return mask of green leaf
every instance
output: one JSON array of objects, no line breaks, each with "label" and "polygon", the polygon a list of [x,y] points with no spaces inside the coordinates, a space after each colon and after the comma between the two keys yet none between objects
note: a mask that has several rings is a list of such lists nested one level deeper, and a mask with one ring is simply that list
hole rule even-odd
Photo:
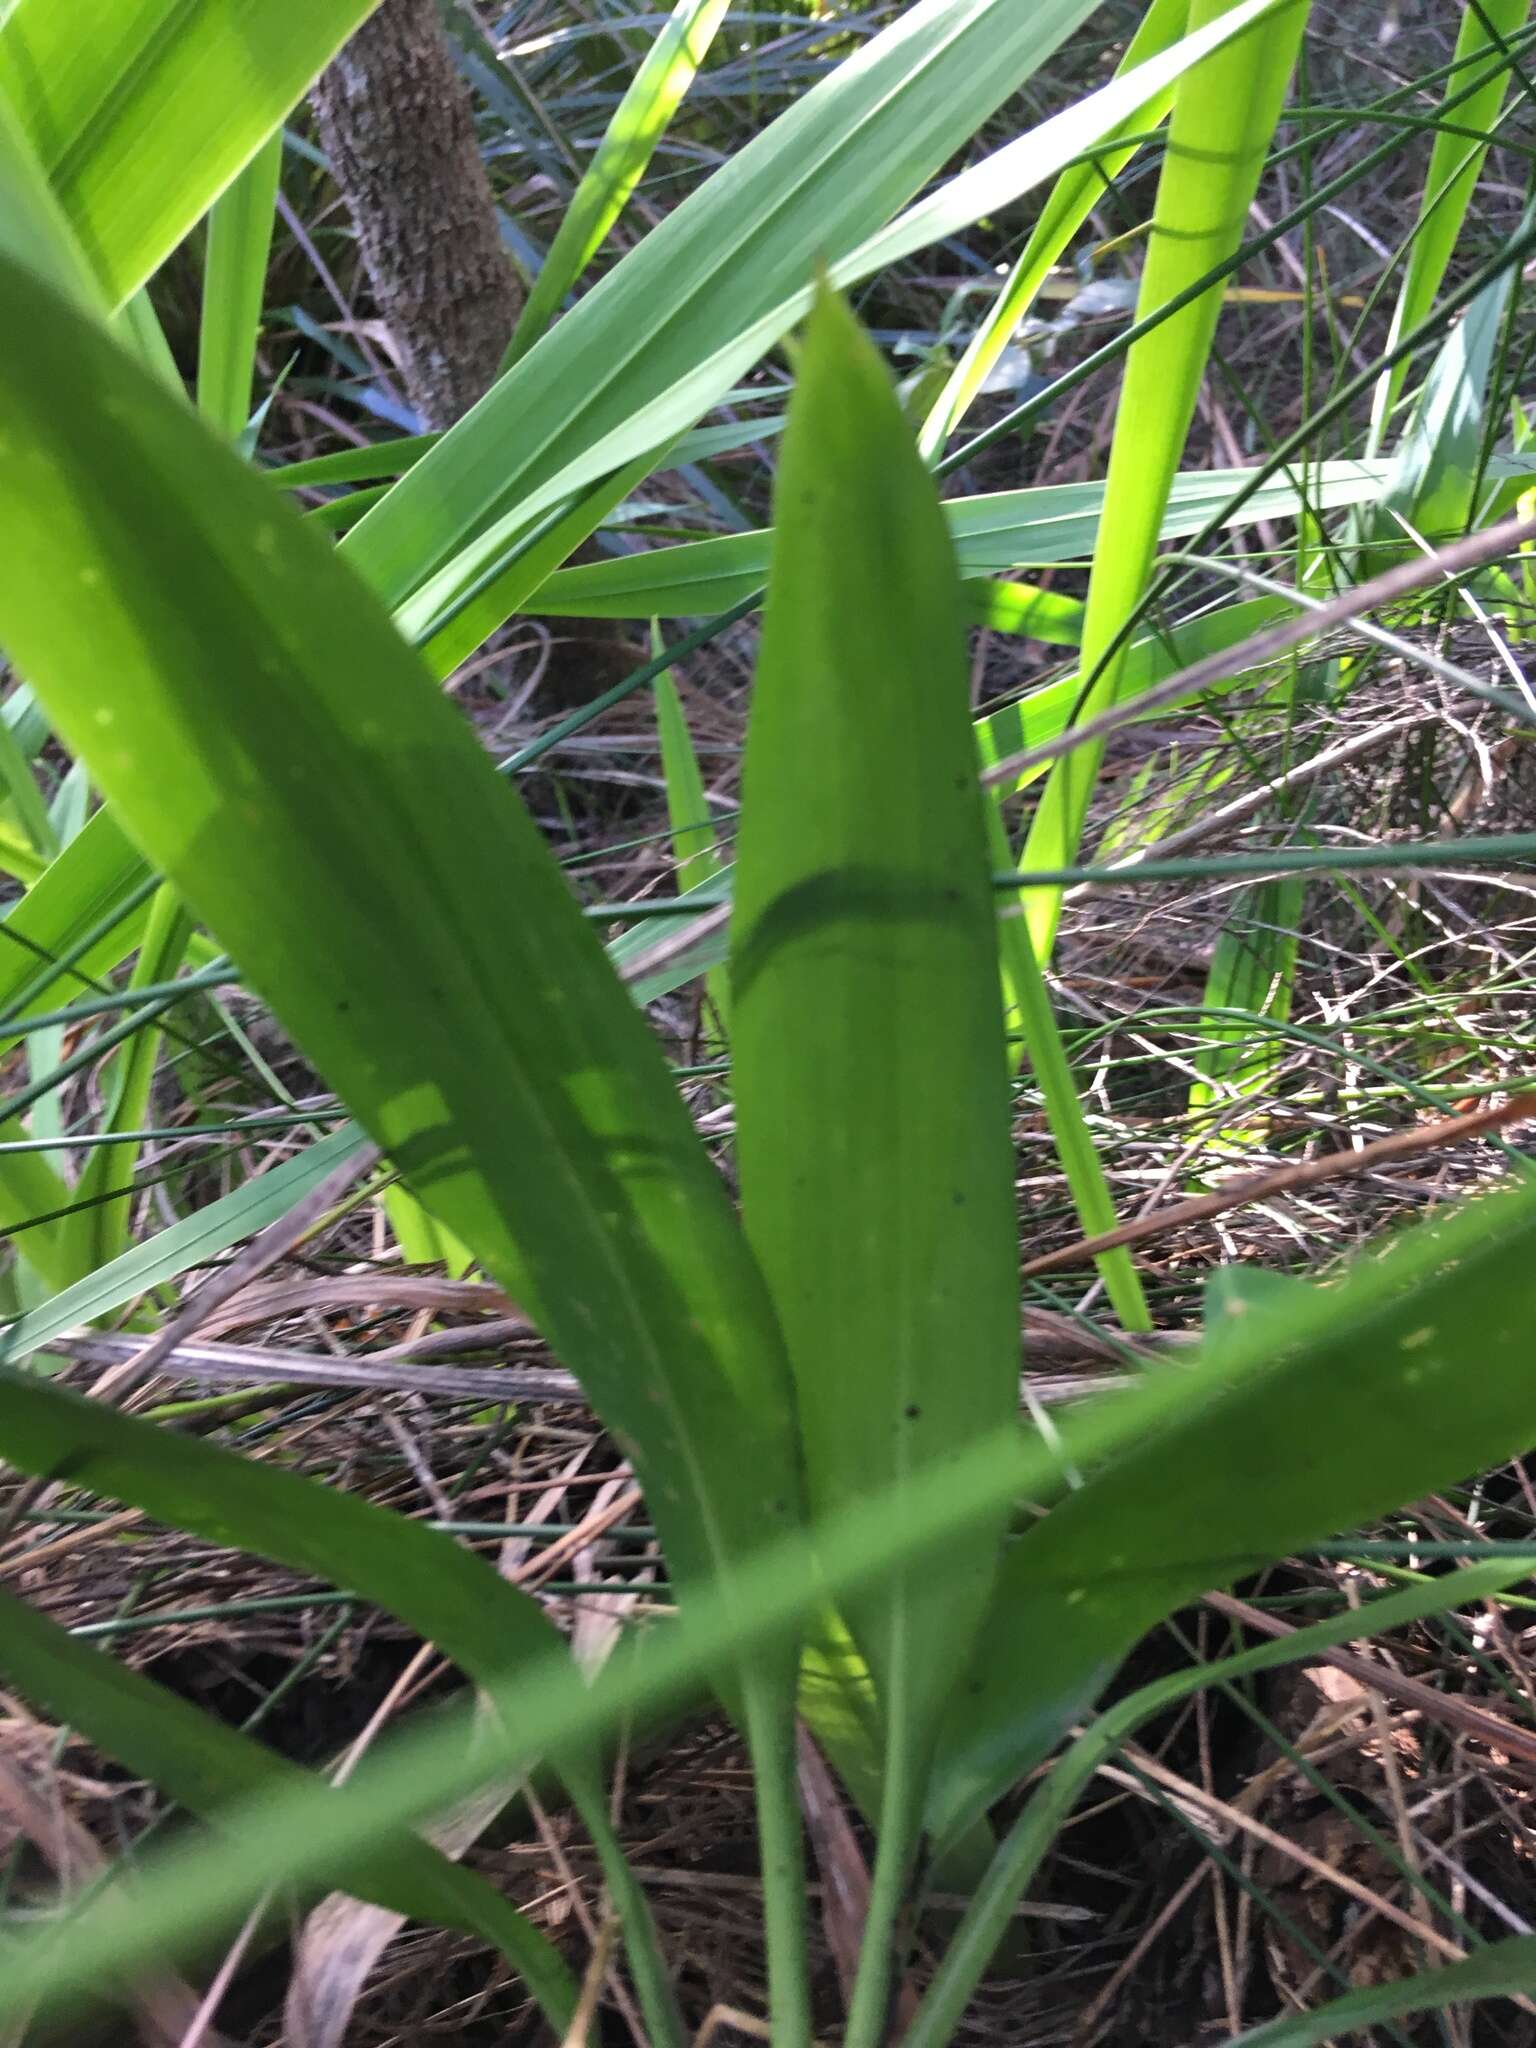
[{"label": "green leaf", "polygon": [[[682,894],[723,874],[701,772],[675,681],[669,668],[661,669],[654,680],[659,745],[677,875],[677,888]],[[721,1037],[730,1038],[730,996],[728,975],[715,971],[706,978],[709,1001]],[[652,627],[652,654],[661,653],[659,631],[654,621]]]},{"label": "green leaf", "polygon": [[651,48],[610,121],[602,141],[570,204],[519,320],[502,366],[508,370],[539,338],[621,214],[712,43],[730,0],[677,0],[670,18]]},{"label": "green leaf", "polygon": [[[1047,1120],[1083,1235],[1089,1238],[1114,1229],[1119,1222],[1105,1171],[1086,1121],[1076,1081],[1060,1032],[1050,994],[1023,917],[1014,913],[999,921],[999,945],[1006,1003],[1020,1033],[1020,1056],[1027,1056],[1040,1089]],[[1131,1253],[1124,1246],[1099,1254],[1095,1262],[1116,1315],[1125,1331],[1144,1332],[1154,1327]],[[996,799],[989,799],[987,820],[992,864],[1005,872],[1012,853]]]},{"label": "green leaf", "polygon": [[[761,1279],[657,1048],[519,800],[344,561],[194,417],[25,272],[0,262],[16,332],[0,366],[10,452],[0,471],[0,516],[15,524],[0,636],[125,823],[402,1172],[408,1186],[501,1284],[512,1286],[633,1455],[685,1601],[801,1512],[784,1356]],[[763,1796],[764,1853],[782,1878],[799,1865],[789,1712],[794,1673],[789,1659],[742,1679]],[[786,2028],[799,1995],[792,1956],[783,1989]]]},{"label": "green leaf", "polygon": [[[5,1205],[0,1217],[0,1236],[13,1239],[18,1254],[48,1290],[64,1288],[77,1279],[80,1270],[74,1250],[62,1228],[63,1217],[74,1199],[73,1191],[49,1162],[45,1152],[0,1154],[0,1200]],[[33,1222],[41,1218],[61,1219],[50,1223]]]},{"label": "green leaf", "polygon": [[[770,1286],[795,1378],[810,1504],[819,1515],[882,1492],[899,1515],[904,1482],[998,1427],[1015,1409],[1019,1338],[1008,1098],[989,863],[975,768],[958,578],[936,494],[878,357],[840,300],[825,294],[809,322],[778,477],[776,538],[744,767],[732,944],[736,1128],[744,1226]],[[883,2006],[889,1923],[915,1842],[926,1764],[953,1667],[966,1653],[996,1565],[999,1522],[899,1573],[848,1616],[874,1674],[887,1740],[874,1913],[848,2038],[860,2040]]]},{"label": "green leaf", "polygon": [[1351,1991],[1308,2012],[1290,2014],[1232,2038],[1232,2048],[1313,2048],[1318,2044],[1353,2035],[1397,2018],[1480,2000],[1528,1993],[1536,1984],[1536,1935],[1500,1940],[1459,1963],[1421,1972],[1402,1980]]},{"label": "green leaf", "polygon": [[[4,91],[0,90],[0,233],[0,251],[33,269],[87,313],[105,314],[105,299],[76,239],[67,216],[46,176],[18,114]],[[0,24],[0,53],[4,50],[5,28]],[[0,82],[3,78],[3,62],[0,58]]]},{"label": "green leaf", "polygon": [[[559,570],[525,600],[523,610],[545,616],[692,618],[726,610],[760,588],[766,576],[774,535],[766,530],[673,545]],[[943,507],[962,575],[978,577],[1089,559],[1098,545],[1106,492],[1102,482],[1050,486],[950,500]],[[1308,506],[1323,510],[1368,503],[1379,497],[1389,465],[1334,461],[1308,469],[1304,487],[1290,480],[1267,483],[1245,501],[1232,523],[1298,518]],[[1184,474],[1173,481],[1156,530],[1158,539],[1177,539],[1199,531],[1222,510],[1250,474],[1242,469]]]},{"label": "green leaf", "polygon": [[[564,1639],[537,1601],[502,1578],[483,1558],[430,1529],[331,1486],[234,1455],[209,1442],[132,1419],[104,1403],[89,1401],[8,1372],[0,1372],[0,1452],[19,1469],[134,1503],[160,1520],[223,1545],[238,1547],[352,1590],[403,1619],[472,1677],[488,1682],[505,1669],[567,1654]],[[553,1746],[552,1757],[591,1836],[649,1994],[660,1982],[653,1958],[649,1915],[612,1830],[597,1750],[589,1743]],[[647,2017],[659,2041],[670,2044],[679,2036],[669,1993],[647,1999]],[[551,1953],[523,1939],[540,1978],[558,2000],[564,1987]]]},{"label": "green leaf", "polygon": [[[284,1792],[311,1802],[321,1814],[336,1796],[324,1782],[182,1700],[168,1689],[110,1659],[0,1589],[0,1671],[35,1705],[76,1728],[97,1746],[213,1825],[242,1798],[270,1798]],[[557,2029],[569,2024],[577,1989],[561,1957],[542,1933],[490,1885],[409,1833],[397,1833],[362,1857],[342,1857],[329,1876],[355,1894],[429,1924],[451,1927],[497,1945]]]},{"label": "green leaf", "polygon": [[41,1011],[55,1008],[84,992],[93,993],[96,978],[116,967],[138,945],[148,919],[148,899],[153,886],[152,870],[125,837],[109,811],[98,810],[0,923],[0,1052],[17,1042],[12,1026]]},{"label": "green leaf", "polygon": [[1198,1362],[1156,1370],[1150,1391],[1164,1395],[1164,1417],[1061,1502],[1009,1552],[969,1682],[958,1690],[929,1820],[941,1833],[956,1829],[1050,1750],[1146,1628],[1197,1593],[1527,1447],[1536,1431],[1529,1400],[1525,1253],[1536,1214],[1536,1188],[1528,1184],[1481,1198],[1405,1232],[1383,1255],[1359,1259],[1336,1286],[1259,1294]]},{"label": "green leaf", "polygon": [[63,8],[54,0],[16,0],[0,24],[0,95],[7,96],[112,307],[120,306],[149,278],[252,157],[359,23],[371,12],[375,0],[277,0],[259,7],[242,0],[84,0]]},{"label": "green leaf", "polygon": [[[368,1143],[356,1124],[346,1124],[293,1158],[242,1182],[236,1189],[113,1259],[13,1324],[0,1340],[0,1350],[7,1360],[20,1361],[66,1331],[91,1322],[198,1267],[213,1262],[234,1245],[283,1217],[330,1173]],[[23,1161],[38,1154],[0,1155]],[[31,1213],[41,1213],[40,1200]]]},{"label": "green leaf", "polygon": [[689,428],[808,309],[813,265],[825,260],[839,286],[891,264],[1015,198],[1043,180],[1231,33],[1272,11],[1278,0],[1241,0],[1234,13],[962,173],[886,227],[879,225],[1091,8],[1092,0],[1040,0],[1025,19],[1010,0],[920,0],[676,209],[617,267],[355,528],[345,544],[362,573],[392,607],[407,638],[417,638],[469,591],[482,592],[536,517]]},{"label": "green leaf", "polygon": [[[349,536],[345,550],[389,605],[397,606],[470,540],[506,514],[533,516],[533,493],[547,483],[562,498],[691,425],[798,316],[815,263],[835,261],[880,228],[1092,9],[1095,0],[1042,0],[1026,22],[1010,20],[1013,0],[923,0],[838,67],[673,211],[560,322]],[[651,428],[646,418],[659,400],[709,364],[718,367],[683,415]],[[775,328],[741,354],[732,346],[770,314]],[[599,452],[633,422],[641,436],[621,453]]]},{"label": "green leaf", "polygon": [[[90,1274],[129,1249],[133,1207],[128,1200],[141,1146],[125,1141],[93,1148],[80,1174],[73,1195],[79,1211],[64,1221],[64,1240],[71,1250],[71,1278]],[[100,1133],[128,1133],[144,1126],[163,1032],[155,1023],[146,1023],[113,1057],[105,1079],[105,1107],[96,1127]],[[143,942],[128,984],[130,990],[167,982],[178,972],[191,936],[190,923],[174,890],[163,884],[151,901]]]},{"label": "green leaf", "polygon": [[[1126,699],[1216,652],[1232,648],[1291,610],[1282,599],[1260,598],[1224,608],[1132,642],[1124,654],[1122,693]],[[978,719],[976,729],[981,758],[987,768],[1057,737],[1069,727],[1085,692],[1082,671],[1075,670]],[[1021,791],[1047,770],[1036,766],[998,784],[1001,790]]]},{"label": "green leaf", "polygon": [[275,132],[216,201],[209,214],[199,341],[196,400],[204,416],[233,442],[244,432],[251,410],[252,379],[283,152],[282,129]]},{"label": "green leaf", "polygon": [[[858,1503],[838,1524],[817,1530],[815,1557],[803,1531],[777,1541],[647,1644],[647,1653],[587,1687],[565,1657],[516,1673],[490,1691],[516,1735],[490,1758],[473,1751],[464,1715],[387,1742],[340,1795],[322,1831],[304,1799],[283,1795],[231,1812],[219,1847],[151,1852],[137,1870],[133,1924],[91,1905],[76,1914],[66,1950],[52,1928],[15,1941],[0,1981],[0,2015],[27,2013],[39,1998],[56,2003],[93,1975],[140,1967],[201,1930],[232,1925],[266,1886],[332,1868],[338,1859],[559,1745],[649,1719],[693,1694],[699,1675],[774,1641],[791,1642],[828,1595],[849,1602],[898,1563],[911,1562],[1014,1500],[1060,1493],[1062,1451],[1011,1426],[1000,1435],[913,1481],[902,1518],[882,1498]],[[1532,1425],[1519,1334],[1524,1307],[1521,1273],[1536,1241],[1536,1181],[1528,1181],[1410,1234],[1404,1271],[1387,1276],[1365,1263],[1286,1326],[1308,1360],[1328,1367],[1316,1415],[1334,1421],[1333,1396],[1344,1401],[1338,1421],[1351,1465],[1360,1446],[1361,1406],[1351,1391],[1359,1340],[1393,1336],[1392,1314],[1411,1320],[1418,1306],[1402,1280],[1425,1289],[1437,1310],[1510,1311],[1490,1392],[1483,1372],[1440,1371],[1404,1430],[1416,1458],[1437,1462],[1436,1484],[1497,1454],[1491,1442],[1527,1442]],[[1202,1408],[1213,1394],[1216,1375],[1173,1370],[1068,1415],[1060,1425],[1064,1455],[1081,1470],[1144,1455],[1164,1438],[1188,1401]],[[1211,1533],[1190,1517],[1184,1554],[1204,1587],[1234,1561],[1208,1556]],[[1263,1379],[1272,1338],[1236,1337],[1238,1378]],[[1306,1461],[1298,1494],[1314,1494]],[[1396,1387],[1381,1413],[1394,1422]],[[1482,1285],[1489,1276],[1500,1283],[1495,1300]],[[1455,1425],[1442,1442],[1441,1418]]]},{"label": "green leaf", "polygon": [[[1202,1019],[1188,1106],[1206,1128],[1212,1126],[1211,1112],[1226,1109],[1239,1119],[1236,1129],[1229,1129],[1224,1118],[1214,1119],[1220,1153],[1257,1136],[1241,1125],[1243,1100],[1265,1095],[1273,1085],[1283,1054],[1283,1041],[1262,1031],[1257,1020],[1289,1021],[1293,1002],[1306,877],[1288,876],[1258,884],[1235,895],[1216,943],[1202,998],[1202,1009],[1218,1013]],[[1252,1024],[1219,1013],[1245,1010],[1256,1021]]]},{"label": "green leaf", "polygon": [[[1497,130],[1510,77],[1518,71],[1499,45],[1519,33],[1530,14],[1532,0],[1469,0],[1462,13],[1454,58],[1444,97],[1457,99],[1453,128],[1437,133],[1412,238],[1410,254],[1393,314],[1388,347],[1412,333],[1429,315],[1453,257],[1489,144],[1468,141],[1465,129],[1480,130],[1491,140]],[[1392,414],[1411,366],[1407,359],[1385,371],[1374,388],[1368,450],[1375,454],[1388,438]],[[1480,78],[1479,89],[1468,95],[1467,86]]]},{"label": "green leaf", "polygon": [[[1140,141],[1096,154],[1092,162],[1074,165],[1063,173],[1040,212],[1023,252],[989,312],[936,399],[919,435],[919,449],[928,461],[936,459],[985,384],[989,374],[1028,313],[1048,275],[1076,233],[1137,151]],[[1115,71],[1118,78],[1173,45],[1186,29],[1189,0],[1152,0]],[[1164,120],[1172,103],[1174,89],[1170,84],[1120,125],[1128,136],[1144,137]]]},{"label": "green leaf", "polygon": [[[1237,36],[1179,82],[1136,313],[1142,319],[1223,263],[1238,248],[1307,18],[1308,0],[1291,0]],[[1114,703],[1123,691],[1119,639],[1143,598],[1224,295],[1218,282],[1135,344],[1130,353],[1120,398],[1083,639],[1083,672],[1095,679],[1077,714],[1086,721]],[[1026,869],[1071,865],[1076,855],[1103,752],[1102,740],[1079,747],[1055,766],[1032,819],[1020,865]],[[1053,887],[1023,892],[1037,959],[1048,963],[1061,910],[1062,892]],[[1231,0],[1190,0],[1192,30],[1236,12]]]},{"label": "green leaf", "polygon": [[[1405,520],[1414,533],[1432,539],[1464,533],[1472,523],[1486,428],[1489,380],[1514,274],[1507,269],[1481,292],[1439,348],[1414,403],[1412,415],[1399,442],[1372,532],[1379,543],[1403,542]],[[1362,575],[1387,564],[1374,560],[1359,566]]]}]

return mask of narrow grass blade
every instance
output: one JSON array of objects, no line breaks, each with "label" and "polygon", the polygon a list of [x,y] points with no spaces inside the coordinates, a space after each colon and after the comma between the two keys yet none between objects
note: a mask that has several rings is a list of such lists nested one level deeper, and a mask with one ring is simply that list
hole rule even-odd
[{"label": "narrow grass blade", "polygon": [[[628,618],[709,616],[753,595],[764,583],[773,543],[771,530],[687,542],[560,570],[530,594],[521,608],[536,615]],[[947,501],[943,506],[962,575],[976,577],[1087,560],[1099,546],[1106,505],[1105,483],[1046,486]],[[1271,481],[1245,501],[1232,523],[1299,518],[1308,509],[1329,510],[1369,503],[1379,496],[1390,465],[1335,461],[1307,470],[1305,493],[1296,481]],[[1153,527],[1156,540],[1181,539],[1222,518],[1224,507],[1252,474],[1238,469],[1183,474],[1171,481]]]},{"label": "narrow grass blade", "polygon": [[[743,774],[732,948],[736,1123],[744,1224],[772,1293],[794,1373],[811,1508],[822,1515],[883,1490],[899,1514],[902,1484],[998,1426],[1016,1403],[1018,1312],[1005,1059],[987,850],[970,727],[958,578],[936,495],[879,358],[841,302],[825,294],[808,324],[778,477],[776,540]],[[887,1746],[875,1893],[848,2040],[868,2041],[883,2017],[891,1922],[915,1843],[925,1769],[950,1671],[967,1650],[997,1561],[997,1524],[931,1557],[849,1611],[852,1629],[874,1672]]]},{"label": "narrow grass blade", "polygon": [[542,335],[624,209],[714,39],[730,0],[677,0],[672,13],[619,104],[589,168],[576,191],[519,320],[503,364],[504,371],[517,362]]},{"label": "narrow grass blade", "polygon": [[[1027,1057],[1040,1089],[1046,1117],[1083,1234],[1091,1237],[1114,1229],[1119,1221],[1101,1159],[1085,1118],[1076,1081],[1062,1040],[1048,989],[1023,918],[1015,913],[1000,920],[999,939],[1005,998],[1019,1030],[1019,1056]],[[1134,1332],[1151,1330],[1153,1323],[1131,1253],[1124,1246],[1100,1255],[1095,1263],[1122,1328]],[[989,847],[994,868],[1004,872],[1012,854],[996,800],[988,799]]]},{"label": "narrow grass blade", "polygon": [[1256,885],[1236,896],[1215,946],[1201,1007],[1216,1014],[1201,1019],[1201,1045],[1194,1058],[1198,1077],[1191,1085],[1188,1107],[1202,1123],[1214,1126],[1213,1146],[1221,1154],[1241,1147],[1258,1135],[1242,1125],[1244,1100],[1265,1095],[1273,1085],[1284,1042],[1226,1014],[1243,1010],[1255,1018],[1286,1023],[1292,1008],[1306,878],[1294,875]]},{"label": "narrow grass blade", "polygon": [[[1239,30],[1273,11],[1279,0],[1241,0],[1229,15],[962,173],[885,227],[880,225],[962,139],[973,121],[1032,70],[1090,8],[1093,0],[1040,0],[1026,19],[1002,0],[921,0],[682,204],[491,391],[485,400],[355,528],[346,545],[364,576],[391,606],[433,615],[492,577],[531,520],[690,427],[803,315],[810,303],[809,275],[820,260],[840,286],[897,261],[1045,181],[1164,84]],[[817,177],[823,159],[836,162],[836,177]]]},{"label": "narrow grass blade", "polygon": [[[324,1810],[335,1794],[322,1781],[180,1699],[176,1694],[85,1644],[0,1590],[0,1671],[22,1694],[217,1828],[220,1816],[244,1799],[271,1798],[285,1791]],[[409,1833],[397,1833],[365,1856],[339,1859],[332,1877],[354,1893],[429,1924],[451,1927],[494,1944],[526,1984],[553,2027],[568,2025],[577,1995],[573,1978],[547,1937],[488,1884]]]},{"label": "narrow grass blade", "polygon": [[[1487,415],[1488,385],[1514,275],[1508,270],[1486,286],[1442,345],[1430,366],[1396,450],[1373,531],[1378,542],[1403,544],[1406,528],[1431,540],[1464,534],[1473,522]],[[1372,556],[1356,572],[1365,576],[1388,563]]]},{"label": "narrow grass blade", "polygon": [[[71,1250],[71,1279],[83,1278],[128,1250],[133,1212],[128,1199],[141,1147],[128,1141],[92,1150],[77,1181],[74,1198],[80,1210],[65,1221],[65,1241]],[[105,1085],[105,1111],[96,1128],[107,1134],[136,1131],[145,1125],[153,1076],[164,1033],[155,1023],[147,1023],[114,1057]],[[143,940],[128,986],[132,990],[170,981],[180,969],[191,935],[191,924],[174,889],[163,884],[151,903]]]},{"label": "narrow grass blade", "polygon": [[279,127],[213,204],[208,220],[197,372],[197,403],[205,418],[234,442],[244,431],[251,411],[252,379],[283,151],[283,134]]},{"label": "narrow grass blade", "polygon": [[[1179,82],[1138,305],[1140,319],[1196,282],[1238,247],[1307,17],[1307,0],[1292,0],[1227,44]],[[1213,286],[1131,349],[1118,410],[1083,641],[1083,669],[1095,680],[1080,709],[1086,720],[1116,701],[1123,687],[1117,642],[1143,596],[1221,306],[1221,287]],[[1083,746],[1059,762],[1046,785],[1026,839],[1021,866],[1051,868],[1074,860],[1102,757],[1102,742]],[[1038,960],[1049,961],[1061,909],[1060,890],[1032,890],[1023,897]],[[1231,11],[1231,0],[1191,0],[1190,27],[1209,24]]]},{"label": "narrow grass blade", "polygon": [[88,0],[62,9],[52,0],[16,0],[0,24],[0,93],[8,97],[111,306],[118,307],[153,274],[268,137],[376,0],[285,0],[256,8],[241,0],[205,0],[189,10],[185,0]]},{"label": "narrow grass blade", "polygon": [[[1073,166],[1062,174],[1042,209],[1023,252],[988,314],[921,425],[918,446],[925,459],[935,461],[982,389],[991,370],[1028,313],[1050,271],[1120,171],[1133,159],[1142,138],[1164,120],[1172,104],[1174,88],[1168,85],[1122,124],[1125,134],[1139,139],[1120,148],[1107,148],[1090,163]],[[1189,0],[1152,0],[1116,69],[1117,78],[1173,45],[1186,29]]]},{"label": "narrow grass blade", "polygon": [[95,978],[119,965],[139,944],[146,924],[153,876],[142,856],[130,845],[108,810],[98,810],[0,923],[0,1051],[16,1042],[11,1026],[92,989]]},{"label": "narrow grass blade", "polygon": [[180,396],[185,394],[181,374],[146,286],[142,286],[125,301],[114,318],[114,332],[145,366],[159,376],[168,389]]},{"label": "narrow grass blade", "polygon": [[1494,1943],[1462,1962],[1420,1972],[1401,1980],[1352,1991],[1307,2012],[1289,2014],[1232,2038],[1232,2048],[1312,2048],[1416,2013],[1441,2011],[1450,2006],[1531,1992],[1536,1985],[1536,1936],[1518,1936]]},{"label": "narrow grass blade", "polygon": [[[357,1126],[349,1123],[280,1165],[244,1181],[236,1189],[129,1250],[72,1285],[0,1334],[0,1356],[19,1362],[65,1332],[95,1320],[202,1265],[216,1261],[233,1246],[288,1213],[310,1191],[368,1142]],[[35,1154],[0,1155],[0,1159],[26,1160]],[[43,1202],[35,1196],[30,1213],[42,1213]]]},{"label": "narrow grass blade", "polygon": [[[1388,347],[1413,332],[1429,315],[1453,257],[1489,144],[1469,141],[1465,129],[1481,130],[1490,139],[1497,128],[1512,69],[1499,44],[1518,33],[1530,16],[1532,0],[1468,0],[1462,12],[1455,53],[1456,63],[1445,94],[1456,99],[1455,128],[1436,135],[1407,265],[1393,315]],[[1370,454],[1378,452],[1388,437],[1392,415],[1410,368],[1406,359],[1385,371],[1374,389],[1367,445]],[[1481,78],[1479,89],[1467,96],[1467,83]]]},{"label": "narrow grass blade", "polygon": [[[658,734],[679,894],[718,878],[722,872],[701,771],[677,688],[670,669],[661,669],[654,681]],[[728,974],[714,970],[706,976],[706,992],[721,1037],[729,1038],[730,994]],[[652,654],[660,652],[660,634],[652,621]]]},{"label": "narrow grass blade", "polygon": [[456,592],[443,605],[434,591],[399,608],[395,626],[409,643],[418,647],[436,676],[446,678],[507,618],[524,608],[527,596],[603,524],[610,514],[663,460],[656,450],[648,453],[578,495],[573,502],[532,523],[518,541],[506,566]]}]

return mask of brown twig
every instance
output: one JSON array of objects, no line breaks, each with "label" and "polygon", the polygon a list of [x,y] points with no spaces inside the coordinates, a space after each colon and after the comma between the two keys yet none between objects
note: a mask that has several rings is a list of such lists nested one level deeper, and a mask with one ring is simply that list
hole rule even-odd
[{"label": "brown twig", "polygon": [[1021,1268],[1025,1278],[1077,1265],[1110,1250],[1146,1241],[1172,1229],[1386,1162],[1459,1142],[1536,1115],[1536,1094],[1522,1093],[1501,1104],[1394,1134],[1361,1147],[1239,1178],[1208,1195],[1192,1198],[1031,1260]]}]

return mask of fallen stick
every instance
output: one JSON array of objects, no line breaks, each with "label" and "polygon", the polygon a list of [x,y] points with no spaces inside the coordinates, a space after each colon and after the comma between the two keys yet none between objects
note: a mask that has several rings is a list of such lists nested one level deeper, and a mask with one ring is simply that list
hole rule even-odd
[{"label": "fallen stick", "polygon": [[1189,1223],[1200,1221],[1237,1208],[1377,1165],[1479,1136],[1514,1122],[1536,1117],[1536,1094],[1526,1093],[1512,1096],[1502,1104],[1388,1136],[1354,1149],[1236,1179],[1210,1194],[1186,1200],[1029,1261],[1021,1269],[1025,1278],[1080,1264],[1107,1251],[1142,1242]]}]

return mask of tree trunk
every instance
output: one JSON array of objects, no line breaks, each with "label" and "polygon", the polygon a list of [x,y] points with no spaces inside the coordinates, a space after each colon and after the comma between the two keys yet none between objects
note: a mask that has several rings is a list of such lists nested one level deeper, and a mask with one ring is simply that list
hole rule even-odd
[{"label": "tree trunk", "polygon": [[[428,429],[450,428],[493,384],[522,302],[521,284],[501,244],[494,197],[477,144],[471,98],[451,59],[433,0],[385,0],[317,81],[310,95],[323,148],[354,223],[377,308],[396,340],[412,405]],[[540,692],[546,704],[565,708],[588,701],[629,672],[645,655],[618,621],[572,621],[551,644]],[[574,559],[591,559],[590,543]]]},{"label": "tree trunk", "polygon": [[317,81],[310,95],[321,140],[356,226],[360,249],[377,304],[396,341],[411,402],[428,429],[448,428],[470,409],[493,383],[521,304],[520,283],[501,243],[492,192],[477,144],[470,98],[446,47],[433,0],[384,0]]}]

